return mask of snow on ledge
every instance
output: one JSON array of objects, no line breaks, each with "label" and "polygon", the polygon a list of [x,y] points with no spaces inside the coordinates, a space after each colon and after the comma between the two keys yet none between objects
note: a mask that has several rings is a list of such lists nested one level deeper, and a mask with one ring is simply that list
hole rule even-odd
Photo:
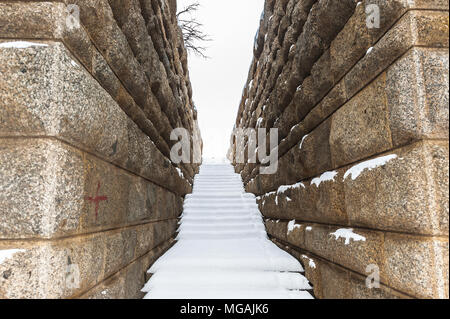
[{"label": "snow on ledge", "polygon": [[300,229],[301,227],[301,225],[300,224],[296,224],[295,220],[293,220],[288,223],[288,229],[287,233],[288,235],[292,232],[297,228]]},{"label": "snow on ledge", "polygon": [[312,261],[314,260],[305,255],[302,255],[302,257],[308,261],[309,265],[310,268],[315,269],[316,267],[316,265],[314,261]]},{"label": "snow on ledge", "polygon": [[336,241],[337,240],[342,237],[343,238],[345,238],[345,245],[349,245],[350,244],[350,240],[352,239],[356,242],[357,241],[366,241],[366,238],[363,236],[354,233],[352,228],[347,229],[341,228],[343,229],[339,229],[335,232],[329,234],[335,236]]},{"label": "snow on ledge", "polygon": [[299,145],[299,149],[301,150],[304,142],[305,140],[309,135],[308,134],[304,136],[303,137]]},{"label": "snow on ledge", "polygon": [[316,178],[315,178],[311,181],[311,185],[315,184],[317,188],[319,187],[322,182],[330,181],[334,181],[334,179],[338,173],[335,171],[331,171],[333,172],[327,172],[323,173],[320,177]]},{"label": "snow on ledge", "polygon": [[10,258],[15,254],[21,252],[25,252],[25,250],[21,249],[9,249],[7,250],[0,250],[0,264],[2,264],[5,260]]},{"label": "snow on ledge", "polygon": [[278,195],[282,194],[288,190],[290,189],[294,189],[302,187],[305,188],[305,185],[302,183],[301,182],[291,185],[283,185],[278,188],[277,193]]},{"label": "snow on ledge", "polygon": [[0,43],[0,48],[16,48],[21,49],[28,48],[34,46],[47,47],[48,45],[48,44],[32,42],[24,41],[13,41],[11,42],[6,42]]},{"label": "snow on ledge", "polygon": [[345,181],[347,177],[351,175],[352,180],[355,180],[364,170],[368,169],[369,171],[378,167],[386,165],[388,162],[392,160],[397,158],[398,156],[394,154],[390,155],[376,158],[368,161],[366,161],[354,166],[348,170],[347,171],[344,175],[344,181]]},{"label": "snow on ledge", "polygon": [[181,178],[185,179],[184,175],[180,168],[176,167],[177,172],[178,174]]}]

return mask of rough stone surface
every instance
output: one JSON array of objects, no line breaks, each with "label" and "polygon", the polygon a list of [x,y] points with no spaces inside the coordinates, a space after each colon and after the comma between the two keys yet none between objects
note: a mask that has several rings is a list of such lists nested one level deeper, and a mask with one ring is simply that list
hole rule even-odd
[{"label": "rough stone surface", "polygon": [[[278,128],[278,169],[273,175],[260,174],[261,163],[236,163],[236,147],[248,148],[248,140],[242,145],[231,144],[228,156],[241,176],[247,191],[255,194],[261,211],[266,219],[266,227],[274,242],[298,258],[304,265],[307,278],[313,283],[315,296],[319,298],[448,298],[448,115],[448,52],[449,4],[447,0],[425,1],[394,0],[390,1],[298,1],[267,1],[255,45],[254,56],[238,110],[235,126],[239,128]],[[367,267],[376,264],[380,271],[381,285],[379,289],[366,288]],[[379,28],[368,28],[366,8],[370,4],[377,5],[381,12]],[[352,234],[358,240],[339,238],[333,234]],[[289,11],[290,5],[298,9]],[[289,33],[288,41],[283,37]]]},{"label": "rough stone surface", "polygon": [[[61,1],[0,1],[0,250],[8,257],[0,263],[0,298],[143,298],[140,290],[145,282],[147,269],[173,242],[184,196],[192,191],[192,181],[200,163],[178,165],[170,161],[170,133],[174,127],[184,127],[201,141],[187,66],[187,54],[176,18],[176,2],[143,1],[67,0]],[[69,3],[78,5],[81,20],[77,24],[68,8]],[[201,143],[191,147],[201,153]]]}]

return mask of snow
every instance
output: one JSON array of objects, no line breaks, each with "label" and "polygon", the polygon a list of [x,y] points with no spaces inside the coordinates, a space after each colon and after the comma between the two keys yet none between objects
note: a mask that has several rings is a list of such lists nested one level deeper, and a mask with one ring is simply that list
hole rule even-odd
[{"label": "snow", "polygon": [[176,170],[179,176],[184,179],[185,178],[183,173],[180,168],[176,167]]},{"label": "snow", "polygon": [[371,47],[367,50],[366,55],[367,55],[371,53],[373,49],[373,47]]},{"label": "snow", "polygon": [[312,227],[311,226],[307,226],[306,229],[306,231],[312,231]]},{"label": "snow", "polygon": [[305,188],[305,185],[302,183],[301,182],[291,185],[283,185],[279,187],[276,193],[279,195],[285,193],[287,190],[294,189],[302,187]]},{"label": "snow", "polygon": [[297,124],[293,126],[290,131],[291,132],[296,129],[299,125],[300,124]]},{"label": "snow", "polygon": [[301,256],[309,262],[309,267],[315,269],[316,267],[316,265],[314,261],[312,261],[314,260],[305,255],[303,255]]},{"label": "snow", "polygon": [[0,250],[0,264],[1,264],[8,259],[13,257],[16,253],[23,252],[25,252],[25,250],[21,249],[9,249],[7,250]]},{"label": "snow", "polygon": [[32,42],[24,41],[13,41],[11,42],[6,42],[0,43],[0,48],[15,48],[22,49],[31,47],[35,46],[42,47],[47,47],[48,45],[49,44]]},{"label": "snow", "polygon": [[302,146],[305,140],[308,136],[309,135],[305,135],[305,137],[304,135],[299,146],[299,149],[302,149]]},{"label": "snow", "polygon": [[[254,195],[246,193],[240,175],[234,173],[233,167],[228,163],[204,163],[194,181],[193,193],[186,196],[175,245],[156,261],[148,271],[153,275],[142,290],[146,294],[145,299],[167,299],[171,298],[184,299],[234,299],[238,298],[255,299],[281,299],[292,298],[299,299],[313,298],[306,290],[312,289],[306,278],[301,273],[304,269],[297,260],[268,239],[263,220]],[[301,227],[294,222],[293,228]]]},{"label": "snow", "polygon": [[311,181],[311,185],[313,185],[313,184],[318,188],[322,182],[330,181],[334,181],[334,179],[338,173],[335,171],[331,171],[333,172],[327,172],[323,173],[320,177],[316,178],[315,178]]},{"label": "snow", "polygon": [[351,176],[352,180],[353,180],[357,179],[360,174],[365,170],[372,170],[378,167],[386,165],[388,162],[392,160],[397,158],[398,156],[394,154],[390,155],[376,158],[368,161],[366,161],[354,166],[345,172],[344,177],[344,182],[348,176]]},{"label": "snow", "polygon": [[358,241],[366,241],[366,238],[353,232],[353,229],[351,228],[347,229],[343,228],[342,229],[338,229],[336,232],[329,234],[334,236],[337,241],[341,237],[345,239],[345,245],[349,245],[352,238],[355,242]]},{"label": "snow", "polygon": [[297,228],[300,229],[301,227],[301,225],[300,224],[296,224],[295,220],[293,220],[288,223],[288,229],[287,233],[288,235],[292,232]]}]

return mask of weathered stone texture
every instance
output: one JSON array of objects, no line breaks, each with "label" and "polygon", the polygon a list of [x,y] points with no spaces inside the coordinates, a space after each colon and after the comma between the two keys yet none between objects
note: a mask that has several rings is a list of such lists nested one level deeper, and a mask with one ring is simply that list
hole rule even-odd
[{"label": "weathered stone texture", "polygon": [[[236,128],[278,128],[278,172],[270,175],[260,174],[260,163],[236,163],[236,145],[231,145],[229,153],[249,192],[255,193],[269,233],[279,245],[295,255],[305,264],[307,277],[313,283],[316,296],[322,298],[448,298],[448,112],[449,106],[448,90],[448,1],[329,1],[266,1],[255,48],[255,53],[236,119]],[[379,265],[381,273],[381,289],[365,288],[366,267],[371,264]],[[353,229],[366,239],[348,244],[329,235],[339,229]],[[379,28],[368,28],[366,7],[370,4],[377,4],[381,12]],[[283,30],[289,30],[290,37],[287,41]],[[312,257],[316,267],[307,266]],[[282,30],[274,35],[271,30]],[[248,148],[248,139],[242,147]]]},{"label": "weathered stone texture", "polygon": [[[147,270],[154,261],[170,244],[175,234],[184,196],[191,191],[193,178],[198,169],[198,164],[175,164],[170,161],[170,134],[173,128],[182,127],[201,140],[187,67],[187,55],[176,19],[176,1],[163,2],[150,0],[96,1],[76,0],[72,1],[0,1],[0,250],[11,253],[0,265],[0,298],[140,298]],[[80,24],[72,19],[68,4],[76,4],[80,10]],[[201,151],[201,144],[192,146]]]}]

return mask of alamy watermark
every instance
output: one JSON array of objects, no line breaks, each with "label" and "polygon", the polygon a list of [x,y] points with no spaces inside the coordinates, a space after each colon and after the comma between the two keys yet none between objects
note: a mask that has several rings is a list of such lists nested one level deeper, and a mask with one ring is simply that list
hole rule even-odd
[{"label": "alamy watermark", "polygon": [[80,288],[80,272],[79,268],[77,264],[68,264],[66,269],[65,284],[66,288],[71,290]]},{"label": "alamy watermark", "polygon": [[367,28],[372,29],[376,29],[380,28],[380,23],[381,19],[380,14],[380,9],[378,5],[374,4],[368,4],[365,9],[366,15],[366,24]]},{"label": "alamy watermark", "polygon": [[[257,163],[257,158],[261,164],[260,171],[261,174],[275,174],[278,168],[278,129],[272,127],[269,131],[269,147],[267,144],[267,129],[263,128],[258,128],[258,130],[250,128],[244,129],[238,128],[233,131],[232,136],[234,140],[235,154],[235,160],[237,164],[253,163]],[[247,162],[245,159],[245,151],[247,148]],[[247,144],[245,144],[245,140],[248,140]]]},{"label": "alamy watermark", "polygon": [[68,4],[66,7],[66,25],[69,30],[78,29],[80,28],[80,9],[78,5],[74,4]]},{"label": "alamy watermark", "polygon": [[[236,164],[255,163],[259,160],[260,165],[260,174],[275,174],[278,168],[278,129],[274,128],[268,130],[263,128],[255,129],[249,128],[245,129],[240,128],[233,130],[232,137]],[[189,131],[184,128],[176,128],[171,133],[170,139],[177,142],[171,147],[170,157],[171,161],[176,164],[183,163],[195,163],[200,164],[202,160],[201,153],[201,140],[195,136],[191,136]],[[269,131],[269,146],[267,142],[267,131]]]},{"label": "alamy watermark", "polygon": [[369,290],[374,288],[379,289],[380,287],[380,270],[377,264],[371,264],[366,267],[366,272],[368,275],[366,278],[366,286]]}]

